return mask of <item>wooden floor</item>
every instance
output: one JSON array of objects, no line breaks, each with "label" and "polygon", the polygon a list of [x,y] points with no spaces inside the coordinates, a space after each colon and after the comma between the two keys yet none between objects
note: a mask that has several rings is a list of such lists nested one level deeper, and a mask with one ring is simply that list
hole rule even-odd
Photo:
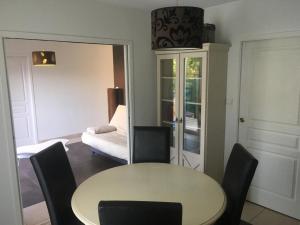
[{"label": "wooden floor", "polygon": [[[80,142],[68,145],[69,149],[70,149],[67,153],[70,162],[76,181],[78,185],[91,176],[101,171],[114,167],[121,165],[120,163],[102,156],[93,154],[90,147]],[[22,200],[23,208],[33,205],[40,202],[44,201],[43,195],[40,188],[39,184],[29,159],[21,159],[19,163],[19,172],[20,184]]]}]

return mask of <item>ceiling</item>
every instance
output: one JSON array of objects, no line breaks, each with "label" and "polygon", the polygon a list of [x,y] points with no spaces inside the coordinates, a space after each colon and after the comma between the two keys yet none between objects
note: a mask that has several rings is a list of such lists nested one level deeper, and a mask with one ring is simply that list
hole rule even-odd
[{"label": "ceiling", "polygon": [[96,1],[103,2],[109,4],[117,5],[121,7],[134,8],[146,10],[152,10],[158,8],[170,6],[176,6],[176,5],[178,1],[178,5],[190,6],[194,6],[204,8],[217,5],[222,4],[229,2],[238,1],[236,0],[98,0]]}]

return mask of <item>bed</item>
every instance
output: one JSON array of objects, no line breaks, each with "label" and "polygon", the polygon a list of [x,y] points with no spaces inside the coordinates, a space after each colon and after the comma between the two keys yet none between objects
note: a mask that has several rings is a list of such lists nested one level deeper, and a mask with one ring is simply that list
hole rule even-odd
[{"label": "bed", "polygon": [[111,122],[107,125],[96,127],[90,127],[84,132],[82,134],[81,138],[83,143],[88,145],[92,148],[94,152],[103,155],[108,156],[118,161],[124,163],[128,163],[129,153],[127,142],[127,119],[126,106],[122,105],[119,105],[116,110],[113,117],[112,116]]}]

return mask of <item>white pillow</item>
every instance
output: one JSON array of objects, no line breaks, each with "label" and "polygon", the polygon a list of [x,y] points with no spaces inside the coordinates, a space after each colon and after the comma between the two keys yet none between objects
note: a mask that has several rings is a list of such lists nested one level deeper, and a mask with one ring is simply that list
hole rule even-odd
[{"label": "white pillow", "polygon": [[127,135],[127,113],[126,106],[124,105],[118,105],[118,106],[109,124],[111,126],[113,126],[117,128],[117,133],[118,133],[125,136]]}]

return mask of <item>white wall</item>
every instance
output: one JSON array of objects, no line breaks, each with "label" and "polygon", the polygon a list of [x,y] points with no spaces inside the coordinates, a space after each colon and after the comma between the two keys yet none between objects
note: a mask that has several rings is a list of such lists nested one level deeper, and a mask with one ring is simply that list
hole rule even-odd
[{"label": "white wall", "polygon": [[[11,56],[24,56],[28,57],[32,74],[38,139],[39,141],[74,134],[80,133],[85,130],[88,126],[95,126],[108,123],[108,113],[107,88],[114,88],[113,60],[112,45],[106,45],[86,44],[44,41],[13,39],[7,39],[5,42],[5,54]],[[48,50],[55,51],[57,64],[56,66],[46,67],[40,67],[32,66],[31,59],[32,51],[43,50]]]},{"label": "white wall", "polygon": [[[155,87],[154,58],[151,48],[151,33],[150,14],[138,10],[124,9],[110,6],[91,0],[52,0],[48,1],[44,0],[0,0],[0,36],[2,31],[42,33],[46,34],[88,37],[104,38],[116,40],[126,40],[132,43],[133,51],[131,55],[133,60],[132,68],[133,74],[133,89],[135,109],[135,124],[150,124],[155,122],[156,103],[155,99],[156,91]],[[20,203],[15,200],[19,198],[16,186],[17,180],[16,175],[15,162],[10,160],[14,156],[9,113],[8,97],[5,85],[6,80],[4,76],[5,72],[4,68],[0,66],[0,163],[1,167],[0,172],[0,225],[13,225],[20,224]],[[4,64],[4,58],[2,52],[0,54],[0,65]]]},{"label": "white wall", "polygon": [[[89,37],[95,37],[122,40],[128,40],[133,42],[133,60],[135,104],[135,122],[138,124],[147,124],[155,122],[156,110],[155,97],[152,93],[156,93],[155,88],[155,77],[153,65],[154,59],[154,55],[151,49],[151,30],[150,13],[135,9],[120,8],[100,3],[95,0],[53,0],[49,1],[43,0],[26,0],[26,4],[23,0],[0,0],[0,30],[11,31],[18,31],[50,34],[73,35]],[[154,104],[144,104],[149,102]]]},{"label": "white wall", "polygon": [[239,1],[225,4],[218,6],[207,8],[205,11],[205,21],[207,22],[216,24],[216,41],[219,42],[229,43],[232,45],[229,52],[228,70],[227,97],[226,133],[225,164],[232,149],[233,144],[237,141],[238,127],[239,98],[240,76],[240,65],[241,41],[246,40],[276,37],[289,35],[300,34],[300,0],[241,0]]}]

